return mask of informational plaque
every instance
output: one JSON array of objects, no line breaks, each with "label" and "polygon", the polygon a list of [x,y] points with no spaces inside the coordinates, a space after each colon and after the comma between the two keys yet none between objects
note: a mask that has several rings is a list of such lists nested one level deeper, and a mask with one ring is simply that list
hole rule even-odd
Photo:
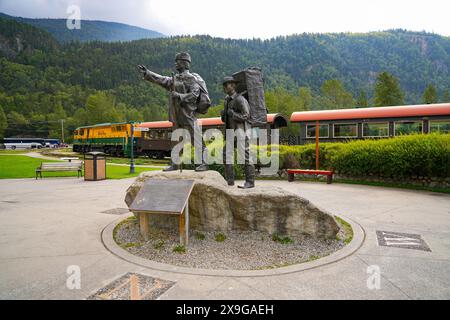
[{"label": "informational plaque", "polygon": [[157,179],[149,179],[144,183],[133,202],[129,208],[134,213],[138,213],[139,215],[141,233],[145,239],[148,239],[148,232],[149,214],[170,214],[179,215],[180,233],[180,241],[187,246],[188,238],[189,215],[188,206],[188,201],[194,185],[194,180],[179,180]]}]

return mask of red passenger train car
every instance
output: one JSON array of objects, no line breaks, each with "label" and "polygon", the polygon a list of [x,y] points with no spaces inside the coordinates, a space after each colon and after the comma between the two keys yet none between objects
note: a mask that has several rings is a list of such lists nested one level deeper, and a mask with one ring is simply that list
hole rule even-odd
[{"label": "red passenger train car", "polygon": [[419,133],[427,134],[433,132],[450,133],[450,103],[443,103],[441,104],[409,105],[405,106],[381,107],[350,109],[330,110],[295,112],[290,116],[290,122],[300,124],[300,134],[297,138],[296,144],[314,143],[316,132],[316,122],[319,121],[319,139],[323,142],[340,142],[354,139],[385,138],[406,134]]}]

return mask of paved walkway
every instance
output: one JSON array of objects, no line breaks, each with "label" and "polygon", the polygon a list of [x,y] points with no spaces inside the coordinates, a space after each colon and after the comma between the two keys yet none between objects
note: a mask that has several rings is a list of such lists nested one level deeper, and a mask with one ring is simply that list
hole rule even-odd
[{"label": "paved walkway", "polygon": [[[89,182],[74,178],[48,178],[40,180],[28,179],[0,180],[0,299],[83,299],[126,272],[136,272],[176,282],[160,299],[365,299],[450,299],[450,195],[434,193],[354,185],[275,181],[257,181],[261,185],[275,185],[294,192],[309,199],[317,205],[331,212],[347,216],[362,225],[366,233],[365,243],[356,253],[336,263],[296,273],[276,276],[242,278],[188,275],[143,268],[118,258],[105,249],[99,236],[104,227],[121,216],[103,213],[107,209],[127,207],[124,202],[125,191],[134,179],[112,180]],[[420,234],[433,252],[378,246],[375,230],[391,231]],[[69,265],[78,265],[81,269],[81,289],[69,290],[66,286],[67,275],[66,270]],[[368,276],[367,268],[372,265],[379,266],[381,273],[380,289],[368,290],[367,283]]]}]

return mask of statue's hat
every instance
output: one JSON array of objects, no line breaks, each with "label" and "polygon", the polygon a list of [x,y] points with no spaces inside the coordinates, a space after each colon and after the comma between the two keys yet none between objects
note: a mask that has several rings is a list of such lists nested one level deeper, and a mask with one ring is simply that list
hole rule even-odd
[{"label": "statue's hat", "polygon": [[237,83],[238,81],[231,76],[228,76],[224,77],[223,81],[223,85],[225,85],[225,84],[230,82]]},{"label": "statue's hat", "polygon": [[191,57],[189,53],[185,52],[179,52],[181,53],[177,53],[175,57],[175,62],[176,60],[180,60],[189,61],[187,62],[191,63]]}]

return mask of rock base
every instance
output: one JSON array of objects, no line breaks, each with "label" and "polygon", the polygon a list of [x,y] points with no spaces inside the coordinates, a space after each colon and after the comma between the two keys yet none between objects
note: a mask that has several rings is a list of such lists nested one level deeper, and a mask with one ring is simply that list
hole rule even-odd
[{"label": "rock base", "polygon": [[[292,193],[277,187],[267,187],[257,186],[251,189],[239,189],[235,187],[229,187],[221,175],[217,171],[196,172],[189,170],[185,170],[181,173],[177,171],[167,172],[154,171],[144,172],[140,174],[132,185],[128,188],[125,201],[129,207],[147,179],[185,179],[196,180],[189,202],[190,222],[190,228],[195,230],[208,231],[253,230],[292,236],[306,234],[316,238],[334,239],[339,231],[339,226],[331,215],[319,209],[307,200]],[[151,228],[177,228],[178,218],[174,216],[160,215],[151,215],[150,220]]]}]

